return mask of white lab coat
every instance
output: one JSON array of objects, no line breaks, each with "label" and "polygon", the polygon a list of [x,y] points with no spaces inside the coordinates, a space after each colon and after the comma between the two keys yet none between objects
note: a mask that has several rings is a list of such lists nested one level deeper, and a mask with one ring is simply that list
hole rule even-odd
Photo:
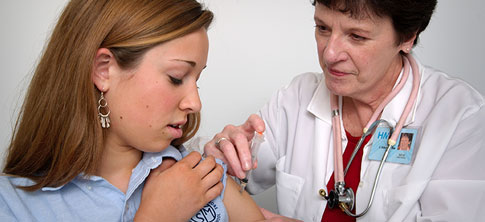
[{"label": "white lab coat", "polygon": [[[419,128],[413,162],[409,165],[385,162],[372,207],[366,215],[357,220],[360,221],[485,221],[485,153],[484,136],[485,112],[483,96],[464,82],[418,63],[422,78],[417,102],[405,125]],[[258,193],[276,184],[276,190],[278,209],[281,215],[300,219],[304,221],[320,221],[327,203],[318,193],[318,189],[325,188],[333,172],[333,145],[329,93],[325,85],[322,73],[307,73],[298,76],[286,87],[279,90],[260,112],[266,124],[265,141],[261,146],[258,156],[258,168],[253,171],[248,189],[251,193]],[[367,159],[372,144],[372,140],[365,146],[361,168],[361,182],[358,187],[356,197],[357,214],[364,210],[368,203],[379,162]],[[386,107],[380,117],[390,122],[394,126],[400,117],[412,88],[412,74],[399,94]],[[342,125],[342,147],[346,148],[347,138]]]}]

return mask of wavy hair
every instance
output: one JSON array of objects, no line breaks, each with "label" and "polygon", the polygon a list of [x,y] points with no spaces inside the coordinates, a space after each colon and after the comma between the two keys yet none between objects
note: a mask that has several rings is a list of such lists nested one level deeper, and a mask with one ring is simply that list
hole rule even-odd
[{"label": "wavy hair", "polygon": [[[67,183],[81,173],[88,175],[94,174],[99,164],[102,154],[104,134],[97,117],[97,99],[100,93],[93,83],[91,77],[96,51],[100,48],[108,48],[122,68],[127,69],[136,67],[145,52],[157,45],[185,35],[204,27],[208,28],[213,18],[213,13],[205,9],[195,0],[72,0],[67,5],[60,17],[34,73],[12,135],[3,172],[10,175],[28,178],[34,181],[34,185],[20,188],[33,191],[46,186],[56,187]],[[200,113],[189,114],[188,122],[184,127],[183,137],[172,141],[172,145],[178,146],[195,135],[200,123]]]}]

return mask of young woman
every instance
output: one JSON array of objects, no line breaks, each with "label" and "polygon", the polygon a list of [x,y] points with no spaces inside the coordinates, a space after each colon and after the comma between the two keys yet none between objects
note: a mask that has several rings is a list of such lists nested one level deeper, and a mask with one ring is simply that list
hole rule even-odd
[{"label": "young woman", "polygon": [[9,147],[4,174],[0,179],[0,221],[7,221],[181,221],[257,220],[262,218],[259,209],[247,193],[240,194],[236,183],[225,175],[225,171],[212,156],[202,160],[200,154],[194,152],[189,154],[181,144],[191,138],[198,129],[201,105],[196,83],[206,65],[208,50],[207,29],[214,15],[194,0],[71,0],[62,14],[34,74]]}]

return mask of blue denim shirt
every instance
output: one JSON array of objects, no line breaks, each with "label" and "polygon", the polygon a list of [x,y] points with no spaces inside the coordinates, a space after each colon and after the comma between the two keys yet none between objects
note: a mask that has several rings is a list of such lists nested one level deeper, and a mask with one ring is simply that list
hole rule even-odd
[{"label": "blue denim shirt", "polygon": [[[136,212],[140,204],[144,183],[151,170],[161,165],[163,157],[172,157],[178,161],[189,153],[183,147],[179,150],[171,146],[161,152],[155,153],[144,153],[142,159],[133,170],[126,194],[101,177],[96,176],[86,177],[80,175],[65,185],[58,187],[45,187],[33,192],[28,192],[15,187],[35,184],[30,179],[7,176],[0,176],[0,221],[4,222],[9,221],[133,221]],[[211,201],[192,218],[192,222],[213,221],[228,221],[227,213],[222,201],[224,190],[219,197]],[[225,188],[227,178],[224,173],[222,180]],[[225,172],[226,167],[221,161],[217,160],[218,163],[223,165]]]}]

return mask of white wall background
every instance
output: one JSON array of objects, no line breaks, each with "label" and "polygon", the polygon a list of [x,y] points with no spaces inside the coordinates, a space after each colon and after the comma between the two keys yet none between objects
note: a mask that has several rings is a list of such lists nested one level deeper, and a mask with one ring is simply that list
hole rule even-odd
[{"label": "white wall background", "polygon": [[[275,90],[288,83],[297,74],[309,71],[319,71],[313,33],[313,7],[308,0],[202,0],[215,14],[215,20],[209,33],[210,47],[208,66],[199,80],[200,91],[203,107],[202,114],[203,120],[199,135],[204,138],[209,138],[229,123],[240,124],[252,113],[256,112],[271,96]],[[19,107],[38,58],[59,14],[67,0],[36,1],[32,0],[3,0],[0,4],[0,70],[0,153],[4,153],[8,145]],[[421,43],[413,50],[420,61],[467,81],[479,91],[485,95],[485,76],[482,68],[485,61],[485,44],[483,43],[485,15],[485,2],[478,0],[450,1],[439,1],[438,7],[429,27],[421,36]],[[274,189],[268,192],[255,196],[257,203],[275,212]]]}]

